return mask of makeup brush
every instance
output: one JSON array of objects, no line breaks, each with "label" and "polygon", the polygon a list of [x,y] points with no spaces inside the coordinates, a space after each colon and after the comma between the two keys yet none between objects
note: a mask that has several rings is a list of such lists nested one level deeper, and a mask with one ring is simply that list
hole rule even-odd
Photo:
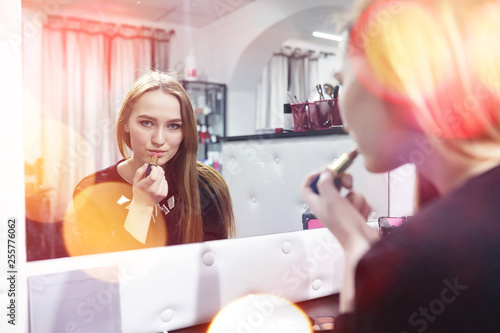
[{"label": "makeup brush", "polygon": [[334,98],[334,88],[331,84],[325,83],[323,86],[325,92],[330,98]]},{"label": "makeup brush", "polygon": [[[340,189],[341,183],[340,177],[345,170],[350,166],[356,157],[357,157],[358,153],[357,148],[348,153],[344,153],[331,164],[326,167],[333,173],[334,179],[334,183],[337,189]],[[319,194],[317,187],[317,183],[319,179],[319,174],[310,184],[310,186],[315,193]]]},{"label": "makeup brush", "polygon": [[338,93],[340,88],[339,84],[338,86],[337,84],[333,90],[333,99],[338,99]]},{"label": "makeup brush", "polygon": [[158,157],[153,155],[154,156],[152,156],[145,173],[145,177],[147,177],[150,173],[152,169],[152,167],[157,166],[158,161]]}]

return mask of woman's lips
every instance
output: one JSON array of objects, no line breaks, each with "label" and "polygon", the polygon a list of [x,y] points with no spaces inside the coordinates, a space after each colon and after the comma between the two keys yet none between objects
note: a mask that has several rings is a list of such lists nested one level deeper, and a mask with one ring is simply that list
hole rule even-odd
[{"label": "woman's lips", "polygon": [[151,155],[159,157],[162,157],[165,153],[165,151],[157,150],[150,150],[149,153],[150,151]]}]

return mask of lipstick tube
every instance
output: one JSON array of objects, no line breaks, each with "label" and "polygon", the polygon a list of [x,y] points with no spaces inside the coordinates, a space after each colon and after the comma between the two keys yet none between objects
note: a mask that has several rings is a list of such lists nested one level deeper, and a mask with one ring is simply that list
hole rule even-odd
[{"label": "lipstick tube", "polygon": [[145,173],[145,177],[147,177],[150,173],[151,171],[153,166],[157,166],[158,161],[158,157],[153,155],[154,156],[152,156]]},{"label": "lipstick tube", "polygon": [[[352,163],[357,156],[359,152],[355,149],[349,153],[344,153],[330,165],[327,166],[327,169],[331,171],[334,177],[334,184],[338,190],[341,188],[341,182],[340,177],[347,169]],[[317,187],[317,183],[319,179],[319,174],[310,184],[310,186],[315,193],[319,194]]]}]

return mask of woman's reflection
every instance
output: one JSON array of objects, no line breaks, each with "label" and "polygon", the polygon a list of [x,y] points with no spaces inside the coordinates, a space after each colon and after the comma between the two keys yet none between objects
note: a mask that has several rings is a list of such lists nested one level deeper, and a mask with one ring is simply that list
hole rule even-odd
[{"label": "woman's reflection", "polygon": [[[81,255],[205,241],[231,237],[234,233],[234,222],[231,198],[226,183],[217,172],[197,161],[198,138],[194,113],[189,99],[183,87],[168,73],[150,72],[139,78],[130,89],[121,108],[116,127],[117,139],[120,151],[124,158],[114,165],[85,177],[75,188],[73,199],[75,214],[65,219],[63,232],[67,249],[70,255]],[[146,176],[146,170],[153,155],[157,157],[157,167],[152,167],[150,174]],[[130,150],[131,156],[127,157]]]}]

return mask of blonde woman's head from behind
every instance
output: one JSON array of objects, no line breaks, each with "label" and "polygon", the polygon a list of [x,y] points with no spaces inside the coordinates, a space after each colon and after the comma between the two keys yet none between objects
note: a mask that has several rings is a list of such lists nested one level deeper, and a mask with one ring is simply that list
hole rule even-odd
[{"label": "blonde woman's head from behind", "polygon": [[448,149],[473,158],[481,159],[497,156],[500,162],[500,60],[500,39],[495,35],[500,29],[500,2],[489,0],[419,0],[393,1],[379,0],[365,1],[359,2],[353,13],[353,18],[348,27],[348,39],[345,49],[345,58],[352,66],[356,76],[366,90],[389,106],[392,117],[422,133],[434,144],[436,149]]}]

